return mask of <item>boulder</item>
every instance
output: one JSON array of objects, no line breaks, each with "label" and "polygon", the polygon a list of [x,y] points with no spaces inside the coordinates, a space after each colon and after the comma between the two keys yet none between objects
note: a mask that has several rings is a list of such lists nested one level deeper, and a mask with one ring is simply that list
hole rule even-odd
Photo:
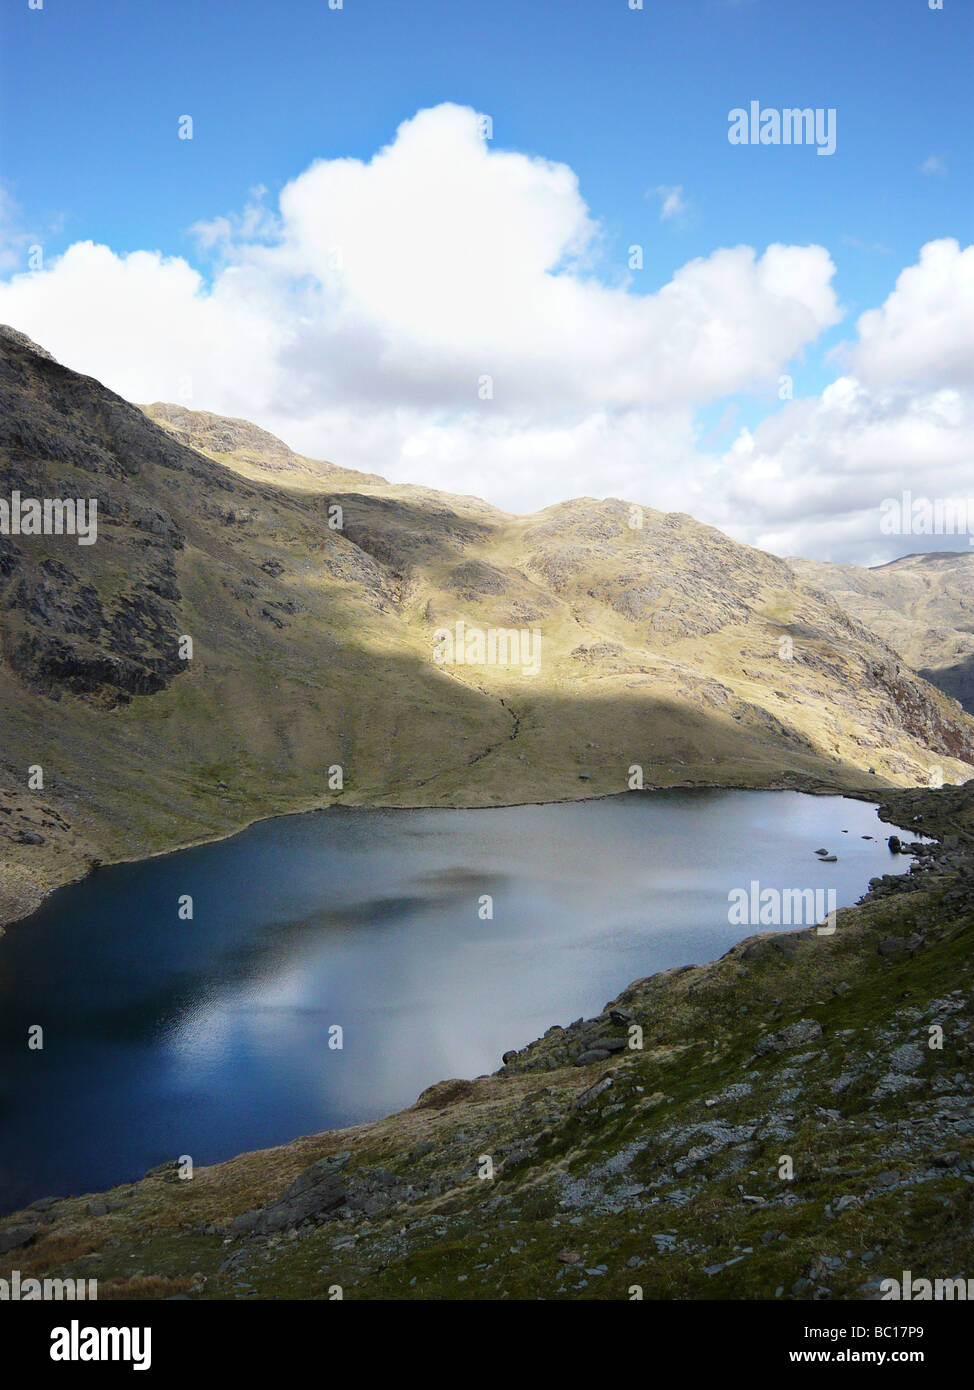
[{"label": "boulder", "polygon": [[347,1194],[343,1171],[350,1157],[349,1151],[320,1159],[303,1172],[278,1199],[264,1208],[252,1228],[256,1234],[269,1234],[286,1229],[310,1218],[324,1216],[344,1204]]},{"label": "boulder", "polygon": [[821,1024],[811,1019],[801,1019],[776,1032],[762,1037],[755,1046],[756,1055],[765,1055],[770,1052],[800,1047],[821,1037],[823,1032]]},{"label": "boulder", "polygon": [[890,1060],[894,1071],[902,1073],[912,1073],[918,1070],[923,1065],[925,1058],[925,1051],[920,1045],[908,1043],[898,1047],[891,1053]]},{"label": "boulder", "polygon": [[610,1055],[609,1051],[600,1047],[587,1050],[581,1053],[575,1060],[575,1066],[583,1066],[606,1060]]},{"label": "boulder", "polygon": [[21,1225],[8,1227],[0,1233],[0,1254],[5,1254],[12,1250],[19,1249],[31,1243],[36,1238],[36,1231],[34,1227]]},{"label": "boulder", "polygon": [[226,1234],[231,1237],[236,1237],[252,1233],[255,1229],[261,1216],[261,1211],[257,1209],[252,1209],[237,1216],[230,1222]]}]

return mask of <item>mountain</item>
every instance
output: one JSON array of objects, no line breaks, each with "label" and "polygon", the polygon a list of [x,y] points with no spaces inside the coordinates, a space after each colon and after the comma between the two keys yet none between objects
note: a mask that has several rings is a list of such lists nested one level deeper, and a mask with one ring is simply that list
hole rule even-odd
[{"label": "mountain", "polygon": [[803,580],[833,595],[845,607],[899,652],[910,666],[974,713],[974,549],[963,552],[932,552],[910,555],[872,569],[795,559],[789,561]]},{"label": "mountain", "polygon": [[[618,500],[574,499],[530,516],[512,516],[485,503],[309,461],[251,424],[162,404],[139,409],[8,329],[0,331],[0,499],[97,499],[98,541],[84,546],[72,535],[0,535],[0,698],[5,726],[0,771],[0,921],[27,911],[51,888],[108,859],[134,858],[230,833],[257,818],[339,802],[393,805],[494,805],[623,792],[638,764],[645,786],[718,785],[848,790],[879,796],[892,785],[927,783],[937,767],[948,782],[964,781],[974,769],[974,723],[953,701],[915,675],[893,649],[780,559],[742,545],[682,514],[665,514]],[[442,634],[460,621],[468,637],[491,628],[524,633],[517,665],[441,664]]]}]

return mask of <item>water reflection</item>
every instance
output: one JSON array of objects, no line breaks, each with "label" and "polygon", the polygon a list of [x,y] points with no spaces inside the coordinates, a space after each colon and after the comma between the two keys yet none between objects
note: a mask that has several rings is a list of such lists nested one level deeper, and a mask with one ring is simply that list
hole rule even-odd
[{"label": "water reflection", "polygon": [[[266,822],[219,844],[104,871],[59,893],[0,941],[0,1204],[5,1210],[42,1195],[99,1189],[133,1177],[167,1158],[190,1153],[198,1165],[328,1127],[374,1118],[409,1103],[434,1080],[494,1070],[503,1051],[599,1007],[633,979],[663,968],[717,957],[746,932],[728,922],[728,892],[758,878],[764,887],[836,888],[839,905],[854,901],[876,873],[905,871],[910,861],[889,854],[873,807],[838,798],[706,790],[645,794],[584,803],[474,811],[333,811]],[[38,1022],[46,1028],[44,1052],[26,1051],[27,1027]],[[176,903],[185,892],[194,896],[194,920],[179,921]],[[839,853],[838,864],[821,864],[812,852],[823,845]],[[493,919],[478,915],[483,893],[493,897]],[[343,1029],[343,1049],[328,1047],[332,1026]]]}]

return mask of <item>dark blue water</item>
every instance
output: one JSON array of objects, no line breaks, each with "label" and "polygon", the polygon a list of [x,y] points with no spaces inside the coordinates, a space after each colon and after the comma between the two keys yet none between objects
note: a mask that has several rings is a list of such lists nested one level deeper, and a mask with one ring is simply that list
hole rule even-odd
[{"label": "dark blue water", "polygon": [[[335,810],[263,822],[226,841],[135,864],[109,868],[52,896],[41,910],[0,937],[0,1209],[8,1210],[41,1196],[100,1190],[183,1154],[199,1165],[324,1129],[375,1118],[408,1104],[432,1081],[496,1070],[503,1051],[539,1036],[550,1024],[593,1014],[632,980],[668,967],[715,958],[754,929],[729,924],[727,892],[757,879],[763,887],[836,888],[839,907],[855,901],[874,874],[906,870],[910,860],[889,855],[874,808],[861,802],[783,792],[673,791],[569,804],[470,811]],[[28,1027],[44,1027],[44,1050],[27,1050]],[[822,865],[813,854],[820,845],[839,853],[839,863]],[[178,918],[178,898],[193,896],[193,921]],[[330,1026],[343,1028],[343,1049],[328,1048]],[[482,894],[493,897],[493,920],[477,914]]]}]

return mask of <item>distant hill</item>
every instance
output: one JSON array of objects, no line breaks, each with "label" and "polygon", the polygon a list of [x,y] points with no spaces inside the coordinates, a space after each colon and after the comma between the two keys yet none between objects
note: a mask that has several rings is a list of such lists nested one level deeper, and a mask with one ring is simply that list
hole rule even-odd
[{"label": "distant hill", "polygon": [[[958,783],[974,771],[974,721],[911,671],[899,654],[781,559],[737,543],[690,518],[610,500],[575,499],[530,516],[511,516],[484,503],[309,461],[249,423],[157,403],[142,410],[48,356],[13,330],[0,330],[0,497],[98,498],[98,543],[80,547],[73,536],[0,536],[0,680],[4,733],[0,765],[0,921],[29,908],[44,892],[102,860],[135,857],[231,832],[258,817],[333,803],[482,806],[624,792],[638,764],[646,786],[713,785],[875,789],[929,781],[933,767]],[[436,663],[436,633],[464,626],[541,635],[541,668]],[[43,790],[28,788],[28,768],[43,766]],[[193,638],[192,660],[181,659],[181,638]]]},{"label": "distant hill", "polygon": [[974,549],[962,552],[933,552],[909,555],[885,565],[868,569],[795,559],[790,561],[802,579],[830,593],[846,608],[896,649],[913,668],[974,713]]}]

